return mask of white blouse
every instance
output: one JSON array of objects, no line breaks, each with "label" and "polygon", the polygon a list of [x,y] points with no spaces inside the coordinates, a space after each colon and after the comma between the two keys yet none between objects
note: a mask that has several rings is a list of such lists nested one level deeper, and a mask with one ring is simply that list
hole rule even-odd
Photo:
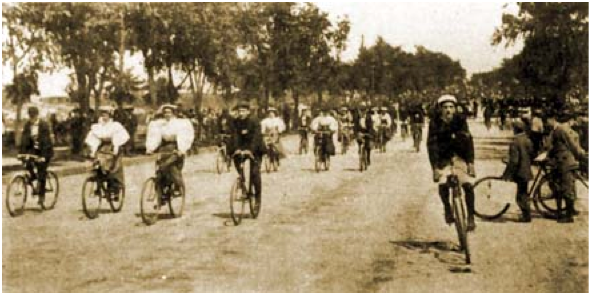
[{"label": "white blouse", "polygon": [[285,124],[281,118],[277,117],[273,118],[266,118],[261,121],[261,130],[263,134],[269,133],[274,130],[275,130],[279,133],[280,133],[284,132],[286,128]]},{"label": "white blouse", "polygon": [[90,130],[85,140],[85,142],[90,148],[92,156],[94,155],[98,149],[100,145],[102,140],[110,140],[112,144],[114,149],[114,153],[117,154],[120,147],[128,141],[130,137],[127,131],[119,122],[114,121],[110,121],[105,123],[96,123],[92,125]]},{"label": "white blouse", "polygon": [[152,120],[148,126],[146,141],[146,152],[154,152],[161,144],[163,140],[176,139],[178,150],[183,153],[187,152],[192,146],[194,139],[194,129],[190,120],[182,118],[173,118],[169,121],[164,119]]}]

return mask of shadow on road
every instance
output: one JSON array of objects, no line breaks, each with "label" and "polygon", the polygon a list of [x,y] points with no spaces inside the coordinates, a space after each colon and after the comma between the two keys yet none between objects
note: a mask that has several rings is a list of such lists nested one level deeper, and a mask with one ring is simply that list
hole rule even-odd
[{"label": "shadow on road", "polygon": [[391,244],[413,251],[416,251],[421,254],[431,254],[442,263],[450,265],[452,266],[448,269],[452,272],[459,272],[461,273],[470,272],[470,270],[457,269],[462,267],[465,263],[464,255],[457,244],[446,241],[426,241],[406,240],[404,241],[390,241]]}]

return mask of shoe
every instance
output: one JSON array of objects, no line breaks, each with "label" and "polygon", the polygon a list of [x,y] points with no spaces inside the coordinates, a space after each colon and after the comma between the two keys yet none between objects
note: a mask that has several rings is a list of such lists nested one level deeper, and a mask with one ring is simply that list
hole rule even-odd
[{"label": "shoe", "polygon": [[467,232],[470,232],[475,230],[476,226],[474,219],[469,219],[467,225]]},{"label": "shoe", "polygon": [[519,221],[519,222],[524,223],[530,223],[532,220],[530,216],[520,216]]},{"label": "shoe", "polygon": [[578,210],[574,209],[573,208],[572,215],[574,216],[578,216],[580,213]]},{"label": "shoe", "polygon": [[574,221],[573,217],[561,217],[557,219],[557,222],[560,223],[573,223]]},{"label": "shoe", "polygon": [[44,208],[44,204],[45,198],[43,197],[39,197],[38,200],[39,207],[40,205],[43,209]]},{"label": "shoe", "polygon": [[445,209],[445,222],[449,225],[454,223],[454,218],[451,211],[450,212],[450,208],[449,210]]}]

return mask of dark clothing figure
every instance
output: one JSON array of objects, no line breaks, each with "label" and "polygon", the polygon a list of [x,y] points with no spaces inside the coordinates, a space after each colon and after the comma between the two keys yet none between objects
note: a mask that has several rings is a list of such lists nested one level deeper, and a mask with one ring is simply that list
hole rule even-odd
[{"label": "dark clothing figure", "polygon": [[484,122],[487,129],[488,130],[492,129],[491,128],[492,123],[491,121],[494,111],[493,107],[490,105],[489,105],[485,107],[484,114]]},{"label": "dark clothing figure", "polygon": [[[44,162],[29,162],[26,167],[31,176],[31,180],[38,180],[39,203],[44,201],[46,188],[47,168],[50,161],[54,154],[53,145],[51,138],[51,130],[50,126],[47,122],[40,120],[34,123],[30,120],[25,123],[21,139],[20,154],[31,154],[44,158]],[[36,176],[34,172],[35,166],[37,170]]]},{"label": "dark clothing figure", "polygon": [[370,114],[367,112],[366,116],[361,116],[357,119],[354,127],[357,134],[357,143],[359,147],[359,153],[361,145],[364,139],[364,148],[366,152],[367,156],[367,162],[369,166],[371,163],[371,156],[372,142],[371,144],[372,139],[376,137],[375,130],[373,126],[373,122]]},{"label": "dark clothing figure", "polygon": [[469,164],[473,164],[474,160],[474,149],[473,140],[468,127],[467,121],[461,116],[455,115],[453,119],[449,123],[445,123],[438,117],[434,119],[430,120],[428,134],[427,143],[429,158],[432,166],[441,169],[445,166],[449,165],[453,156],[457,156]]},{"label": "dark clothing figure", "polygon": [[528,223],[531,219],[530,212],[530,204],[528,198],[528,183],[533,177],[531,170],[531,159],[534,152],[534,148],[532,143],[525,133],[520,133],[515,136],[509,148],[509,159],[502,177],[506,180],[514,182],[517,184],[517,188],[516,201],[522,212],[522,220]]},{"label": "dark clothing figure", "polygon": [[[260,197],[262,191],[261,190],[260,162],[262,161],[262,156],[266,153],[266,149],[261,132],[260,122],[251,117],[244,119],[234,119],[231,132],[231,142],[228,146],[228,150],[229,154],[234,154],[237,150],[248,151],[252,152],[254,159],[251,163],[250,170],[251,181],[255,190],[255,196]],[[236,168],[241,174],[239,157],[235,157],[234,162]]]}]

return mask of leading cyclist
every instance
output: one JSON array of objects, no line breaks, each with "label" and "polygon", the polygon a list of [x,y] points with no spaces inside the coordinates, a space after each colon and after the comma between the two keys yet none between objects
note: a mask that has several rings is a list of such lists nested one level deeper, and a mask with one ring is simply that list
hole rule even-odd
[{"label": "leading cyclist", "polygon": [[[473,140],[465,118],[456,114],[457,99],[451,95],[443,95],[437,100],[438,110],[434,118],[430,120],[428,134],[427,144],[429,157],[433,172],[433,180],[438,183],[443,173],[449,173],[450,169],[453,168],[465,193],[465,199],[467,208],[468,218],[467,230],[471,231],[475,229],[474,215],[474,193],[473,186],[469,177],[475,177],[474,160],[474,151]],[[448,224],[454,223],[454,219],[449,200],[449,187],[444,183],[439,183],[439,194],[444,206],[445,219]]]}]

